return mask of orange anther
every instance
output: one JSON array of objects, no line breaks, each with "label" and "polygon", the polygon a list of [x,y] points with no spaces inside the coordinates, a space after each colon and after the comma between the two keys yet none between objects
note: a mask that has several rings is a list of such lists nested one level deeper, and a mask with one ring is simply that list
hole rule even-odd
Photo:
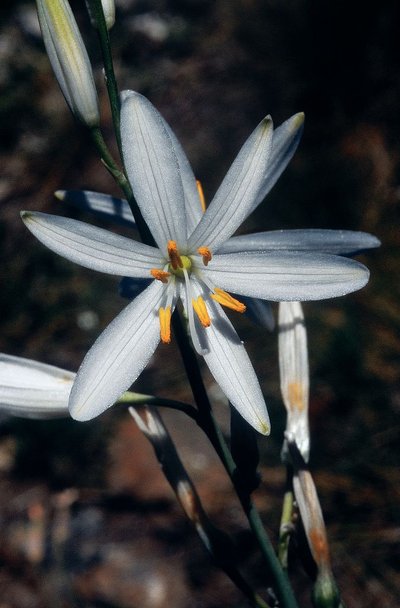
[{"label": "orange anther", "polygon": [[203,327],[210,327],[211,321],[207,308],[203,298],[200,295],[196,300],[192,298],[192,305]]},{"label": "orange anther", "polygon": [[166,308],[160,307],[159,311],[160,331],[160,335],[162,343],[170,343],[171,339],[171,307],[167,306]]},{"label": "orange anther", "polygon": [[161,281],[162,283],[166,283],[168,282],[168,278],[171,276],[169,272],[164,271],[160,269],[151,269],[150,272],[154,279]]},{"label": "orange anther", "polygon": [[242,303],[223,290],[218,288],[214,288],[215,293],[210,295],[212,299],[213,299],[222,305],[233,310],[237,312],[244,313],[246,310],[246,306]]},{"label": "orange anther", "polygon": [[206,207],[204,194],[201,182],[199,181],[201,180],[196,180],[196,184],[200,200],[200,202],[203,213],[206,211]]},{"label": "orange anther", "polygon": [[203,247],[199,247],[197,251],[202,256],[204,265],[207,266],[209,262],[210,262],[212,258],[212,254],[210,249],[207,247],[201,246]]},{"label": "orange anther", "polygon": [[167,249],[172,268],[175,270],[179,267],[179,268],[183,268],[183,263],[179,254],[176,241],[171,240],[169,241],[168,242]]}]

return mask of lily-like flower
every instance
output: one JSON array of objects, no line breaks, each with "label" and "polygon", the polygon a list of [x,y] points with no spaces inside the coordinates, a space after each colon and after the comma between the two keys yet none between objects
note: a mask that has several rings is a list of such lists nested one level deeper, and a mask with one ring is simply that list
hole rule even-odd
[{"label": "lily-like flower", "polygon": [[167,343],[171,340],[170,319],[179,298],[182,302],[188,318],[191,337],[197,352],[203,355],[210,370],[230,401],[250,424],[264,434],[269,433],[269,419],[258,381],[245,349],[221,306],[244,313],[245,305],[229,293],[271,300],[313,300],[343,295],[366,285],[369,270],[357,262],[331,255],[287,252],[265,252],[265,248],[244,253],[241,245],[227,253],[219,253],[222,247],[274,184],[293,154],[301,134],[303,115],[295,115],[274,132],[271,119],[265,118],[246,141],[205,213],[199,204],[199,189],[188,161],[171,129],[147,99],[129,90],[123,96],[121,111],[121,131],[125,166],[136,199],[157,246],[149,246],[71,219],[37,213],[23,212],[23,220],[34,235],[55,252],[84,266],[112,274],[140,279],[154,279],[150,285],[112,321],[85,357],[71,392],[70,411],[73,417],[80,420],[91,419],[113,404],[140,374],[160,341]]},{"label": "lily-like flower", "polygon": [[99,126],[99,104],[90,61],[74,16],[67,0],[37,0],[37,6],[39,21],[46,50],[54,72],[64,96],[72,112],[77,118],[90,127]]},{"label": "lily-like flower", "polygon": [[9,414],[23,417],[44,419],[69,416],[68,402],[75,375],[71,372],[57,367],[32,360],[0,353],[0,410]]}]

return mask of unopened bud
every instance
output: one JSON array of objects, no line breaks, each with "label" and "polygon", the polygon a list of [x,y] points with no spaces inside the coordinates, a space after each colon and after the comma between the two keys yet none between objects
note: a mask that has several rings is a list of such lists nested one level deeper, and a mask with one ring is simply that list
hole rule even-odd
[{"label": "unopened bud", "polygon": [[[279,306],[279,358],[281,391],[287,414],[286,434],[294,440],[303,458],[307,463],[309,456],[310,441],[308,417],[309,382],[307,338],[302,309],[300,302],[281,302]],[[283,450],[283,459],[287,459],[286,449]]]},{"label": "unopened bud", "polygon": [[344,608],[340,598],[340,595],[336,584],[329,570],[322,573],[319,573],[313,589],[313,603],[318,608]]},{"label": "unopened bud", "polygon": [[[107,28],[109,30],[112,28],[115,22],[115,4],[114,0],[101,0],[101,3]],[[86,3],[91,22],[93,27],[97,29],[97,22],[94,11],[93,12],[92,4],[90,0],[86,0]]]},{"label": "unopened bud", "polygon": [[51,64],[61,89],[70,108],[74,115],[85,124],[90,127],[98,126],[100,118],[98,100],[90,61],[76,22],[67,0],[37,0],[38,16],[43,38]]}]

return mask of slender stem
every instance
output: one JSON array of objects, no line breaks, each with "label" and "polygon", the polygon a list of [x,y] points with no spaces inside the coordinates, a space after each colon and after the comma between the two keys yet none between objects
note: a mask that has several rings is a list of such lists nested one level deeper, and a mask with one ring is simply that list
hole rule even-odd
[{"label": "slender stem", "polygon": [[96,21],[105,73],[105,80],[109,98],[111,110],[115,133],[119,150],[122,158],[122,151],[120,131],[120,104],[119,93],[113,65],[112,55],[109,34],[102,7],[101,0],[89,0],[91,11]]},{"label": "slender stem", "polygon": [[174,332],[182,355],[183,361],[195,400],[199,408],[199,415],[202,426],[222,461],[231,479],[243,509],[248,519],[251,528],[257,540],[273,581],[274,589],[279,600],[284,608],[297,608],[297,603],[287,576],[283,570],[261,520],[260,516],[250,496],[237,482],[235,474],[236,466],[222,433],[213,416],[210,403],[204,385],[196,357],[187,340],[187,336],[180,317],[175,313],[173,319]]},{"label": "slender stem", "polygon": [[199,422],[198,412],[194,406],[178,401],[170,399],[157,397],[158,396],[141,394],[126,391],[120,398],[117,403],[122,405],[126,405],[132,407],[147,405],[166,407],[172,409],[183,412],[190,417],[197,423]]},{"label": "slender stem", "polygon": [[290,539],[293,533],[293,518],[294,496],[292,490],[288,487],[285,492],[283,501],[279,537],[278,554],[279,560],[283,568],[287,571],[288,565],[288,555]]}]

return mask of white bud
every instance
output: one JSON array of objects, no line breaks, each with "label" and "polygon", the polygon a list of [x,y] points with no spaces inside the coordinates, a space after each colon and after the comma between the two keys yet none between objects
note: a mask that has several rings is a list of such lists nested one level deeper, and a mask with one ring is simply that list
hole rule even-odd
[{"label": "white bud", "polygon": [[71,110],[77,118],[90,127],[97,126],[100,120],[98,100],[90,61],[76,22],[67,0],[37,0],[38,15],[43,38],[52,67],[62,91]]},{"label": "white bud", "polygon": [[308,461],[310,444],[308,416],[309,382],[307,337],[301,304],[297,302],[281,302],[279,306],[279,357],[281,390],[283,399],[287,412],[286,434],[295,441],[301,454],[306,462]]},{"label": "white bud", "polygon": [[[101,3],[104,15],[107,28],[109,30],[112,28],[115,22],[115,4],[114,0],[101,0]],[[97,23],[92,10],[90,0],[86,0],[86,3],[92,25],[93,27],[97,28]]]}]

